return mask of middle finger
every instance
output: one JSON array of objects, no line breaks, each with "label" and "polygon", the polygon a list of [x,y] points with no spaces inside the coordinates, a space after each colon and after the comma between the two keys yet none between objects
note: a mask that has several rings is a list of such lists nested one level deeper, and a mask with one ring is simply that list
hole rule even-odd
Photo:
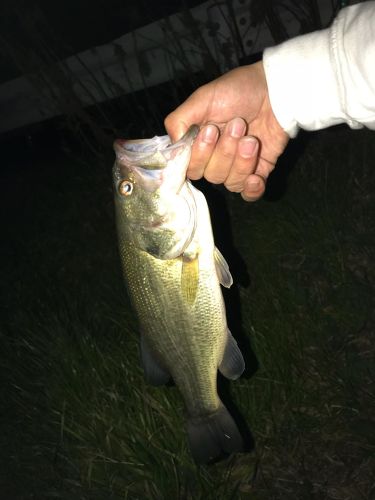
[{"label": "middle finger", "polygon": [[195,180],[200,179],[204,174],[205,167],[209,162],[215,148],[219,135],[219,128],[213,124],[209,124],[202,128],[193,144],[190,162],[187,174],[190,179]]}]

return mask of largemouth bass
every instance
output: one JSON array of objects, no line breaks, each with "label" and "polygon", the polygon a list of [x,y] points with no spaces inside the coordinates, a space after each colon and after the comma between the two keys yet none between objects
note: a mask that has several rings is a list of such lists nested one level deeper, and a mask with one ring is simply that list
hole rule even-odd
[{"label": "largemouth bass", "polygon": [[181,140],[172,145],[168,135],[144,140],[117,140],[114,145],[116,159],[113,171],[117,228],[123,272],[131,300],[139,320],[141,356],[146,381],[156,385],[165,384],[171,376],[184,398],[188,416],[187,429],[190,448],[194,459],[199,463],[210,462],[223,454],[240,451],[243,447],[242,438],[234,421],[217,394],[217,370],[230,379],[237,379],[244,370],[244,359],[227,326],[225,308],[220,285],[231,287],[232,278],[225,260],[214,244],[209,212],[204,195],[185,178],[193,142],[199,130],[198,126],[192,126]]}]

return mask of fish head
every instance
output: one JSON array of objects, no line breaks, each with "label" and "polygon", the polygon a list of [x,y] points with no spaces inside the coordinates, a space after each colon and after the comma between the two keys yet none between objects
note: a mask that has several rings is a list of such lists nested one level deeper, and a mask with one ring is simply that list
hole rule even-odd
[{"label": "fish head", "polygon": [[129,240],[138,248],[160,259],[171,259],[181,255],[190,242],[195,229],[195,204],[194,197],[189,195],[186,179],[186,172],[190,160],[192,144],[199,130],[199,126],[193,125],[179,141],[172,144],[169,135],[141,140],[115,140],[114,147],[116,158],[113,173],[118,232],[120,236]]}]

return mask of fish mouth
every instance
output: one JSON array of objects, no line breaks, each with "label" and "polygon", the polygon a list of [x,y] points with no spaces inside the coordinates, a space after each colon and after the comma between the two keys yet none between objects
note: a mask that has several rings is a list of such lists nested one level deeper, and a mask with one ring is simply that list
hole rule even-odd
[{"label": "fish mouth", "polygon": [[192,125],[178,142],[172,143],[169,135],[160,136],[156,136],[150,139],[140,139],[134,140],[116,139],[114,143],[114,148],[117,159],[122,160],[130,166],[142,166],[143,169],[150,170],[159,170],[165,168],[168,164],[168,160],[177,155],[181,147],[191,147],[199,131],[199,125]]},{"label": "fish mouth", "polygon": [[114,145],[115,151],[119,148],[124,151],[130,154],[139,154],[143,155],[152,154],[156,151],[165,149],[171,145],[171,141],[168,135],[163,136],[156,136],[152,138],[148,139],[138,139],[134,140],[120,139],[115,139]]}]

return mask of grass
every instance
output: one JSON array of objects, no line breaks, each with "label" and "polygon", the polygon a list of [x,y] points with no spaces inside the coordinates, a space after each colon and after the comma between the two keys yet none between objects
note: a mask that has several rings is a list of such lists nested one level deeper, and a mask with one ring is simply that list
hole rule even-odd
[{"label": "grass", "polygon": [[222,393],[255,441],[255,449],[209,467],[196,467],[189,456],[184,429],[184,408],[176,387],[155,388],[145,385],[138,359],[137,326],[123,287],[116,245],[109,166],[86,165],[62,157],[41,160],[32,168],[26,163],[2,173],[3,239],[1,266],[2,286],[0,339],[2,347],[0,366],[2,381],[0,485],[3,499],[122,499],[159,498],[194,499],[370,499],[375,491],[375,443],[373,432],[375,416],[374,357],[374,199],[375,175],[372,167],[375,147],[371,132],[338,129],[312,134],[287,179],[287,189],[279,199],[246,204],[238,196],[208,190],[207,196],[214,201],[213,217],[224,230],[217,236],[239,285],[227,294],[229,322],[245,353],[249,371],[239,380],[222,386]]}]

